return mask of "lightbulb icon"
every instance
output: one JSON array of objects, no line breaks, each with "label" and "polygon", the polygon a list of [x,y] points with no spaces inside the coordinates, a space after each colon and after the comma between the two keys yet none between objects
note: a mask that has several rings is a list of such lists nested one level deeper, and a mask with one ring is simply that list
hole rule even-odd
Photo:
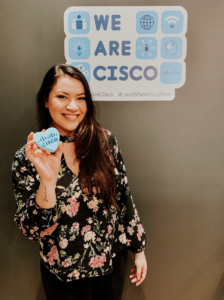
[{"label": "lightbulb icon", "polygon": [[75,52],[76,52],[78,56],[81,56],[85,50],[86,49],[88,49],[84,47],[87,45],[82,44],[84,43],[78,42],[74,45],[73,43],[73,47],[75,48],[73,48]]}]

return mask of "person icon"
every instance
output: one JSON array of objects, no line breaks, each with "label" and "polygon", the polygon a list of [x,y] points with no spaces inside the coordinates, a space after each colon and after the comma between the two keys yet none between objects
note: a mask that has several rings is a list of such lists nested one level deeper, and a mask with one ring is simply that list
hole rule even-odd
[{"label": "person icon", "polygon": [[171,56],[175,55],[175,53],[176,55],[178,50],[177,43],[175,41],[171,40],[170,39],[167,43],[166,41],[165,47],[166,51],[166,55]]},{"label": "person icon", "polygon": [[85,29],[87,28],[87,24],[85,19],[80,19],[82,18],[81,15],[78,15],[77,17],[77,21],[74,17],[72,24],[72,29],[75,29],[80,30]]},{"label": "person icon", "polygon": [[146,38],[138,38],[136,42],[136,54],[137,58],[142,59],[154,59],[157,55],[157,40],[154,38],[150,38],[149,40],[146,36]]}]

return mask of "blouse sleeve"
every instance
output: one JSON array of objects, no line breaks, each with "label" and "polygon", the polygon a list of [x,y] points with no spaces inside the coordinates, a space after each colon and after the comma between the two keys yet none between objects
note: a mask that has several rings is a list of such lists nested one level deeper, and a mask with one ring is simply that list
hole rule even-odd
[{"label": "blouse sleeve", "polygon": [[118,230],[117,239],[121,244],[126,242],[128,248],[131,252],[136,253],[144,251],[147,243],[145,232],[144,228],[142,224],[136,207],[133,200],[128,183],[124,161],[116,138],[112,134],[109,138],[110,144],[112,147],[114,159],[115,167],[115,173],[119,179],[119,183],[120,187],[116,199],[119,206],[121,210],[120,213],[120,223],[122,223],[118,225]]},{"label": "blouse sleeve", "polygon": [[14,190],[14,194],[17,208],[14,219],[15,223],[17,223],[21,232],[31,240],[35,240],[40,241],[46,237],[52,234],[56,230],[60,216],[59,210],[57,204],[53,208],[49,209],[44,209],[39,206],[36,202],[36,197],[39,187],[40,182],[39,175],[36,170],[34,166],[25,155],[25,145],[21,149],[16,152],[14,159],[12,163],[12,181]]}]

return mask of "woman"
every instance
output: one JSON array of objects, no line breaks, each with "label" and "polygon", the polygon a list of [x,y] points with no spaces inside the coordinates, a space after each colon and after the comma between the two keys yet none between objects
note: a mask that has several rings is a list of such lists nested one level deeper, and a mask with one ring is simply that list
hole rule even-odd
[{"label": "woman", "polygon": [[40,128],[43,132],[50,127],[56,127],[60,134],[60,140],[58,148],[54,154],[38,148],[35,144],[33,138],[33,132],[28,136],[27,143],[17,151],[12,165],[13,183],[17,207],[15,220],[23,234],[29,238],[40,242],[41,268],[41,274],[44,288],[47,299],[106,299],[120,300],[122,295],[127,258],[127,248],[134,253],[135,261],[135,266],[131,271],[130,279],[138,285],[145,279],[147,266],[144,251],[146,244],[145,233],[130,193],[122,156],[116,139],[111,132],[102,128],[96,120],[94,105],[88,83],[82,73],[72,66],[66,65],[57,65],[47,72],[37,96],[37,110]]}]

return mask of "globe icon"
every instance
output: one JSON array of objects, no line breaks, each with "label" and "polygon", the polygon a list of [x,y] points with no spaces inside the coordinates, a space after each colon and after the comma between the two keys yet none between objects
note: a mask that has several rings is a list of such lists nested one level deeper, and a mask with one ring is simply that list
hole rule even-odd
[{"label": "globe icon", "polygon": [[154,20],[152,16],[148,15],[144,15],[140,20],[140,26],[145,30],[150,30],[154,25]]}]

